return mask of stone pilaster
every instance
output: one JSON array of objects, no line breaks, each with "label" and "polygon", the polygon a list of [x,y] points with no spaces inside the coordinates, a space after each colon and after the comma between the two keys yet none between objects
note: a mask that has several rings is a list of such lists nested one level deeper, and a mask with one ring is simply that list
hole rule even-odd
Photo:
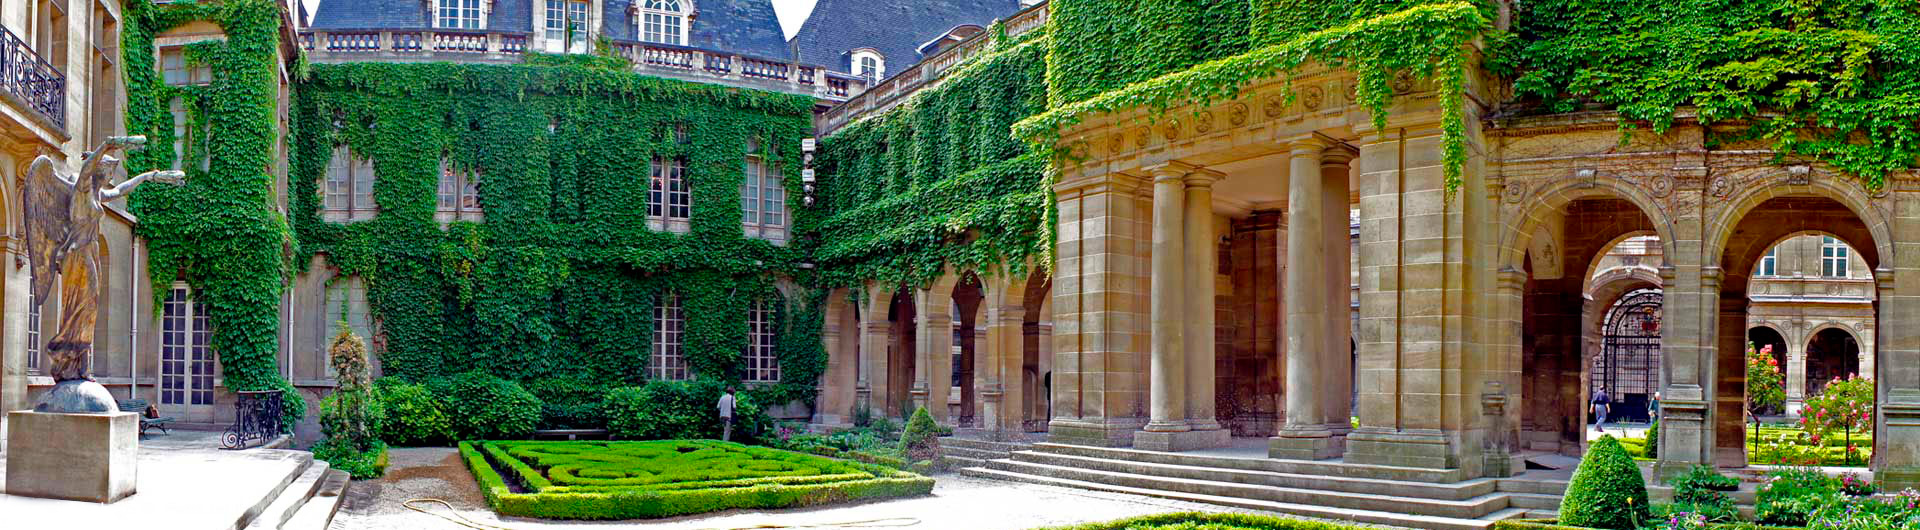
[{"label": "stone pilaster", "polygon": [[859,327],[860,339],[860,386],[856,389],[858,405],[876,416],[885,416],[887,405],[899,397],[889,395],[889,367],[888,363],[891,325],[886,316],[892,297],[892,289],[869,286],[861,308],[862,318]]},{"label": "stone pilaster", "polygon": [[1331,144],[1316,136],[1295,139],[1290,145],[1286,279],[1287,289],[1285,293],[1286,337],[1285,421],[1278,435],[1270,441],[1269,455],[1275,458],[1320,459],[1336,456],[1339,451],[1327,426],[1323,373],[1326,357],[1326,319],[1329,312],[1323,261],[1326,250],[1325,224],[1327,216],[1323,194],[1325,186],[1321,173],[1323,151]]},{"label": "stone pilaster", "polygon": [[26,374],[26,328],[29,296],[30,292],[28,268],[24,266],[25,252],[23,241],[4,239],[5,252],[0,252],[0,270],[4,270],[4,281],[0,281],[0,293],[4,293],[0,309],[6,316],[4,326],[0,326],[4,339],[0,344],[0,412],[26,409],[30,406]]},{"label": "stone pilaster", "polygon": [[[1054,411],[1049,426],[1049,438],[1058,442],[1106,446],[1128,446],[1147,419],[1145,368],[1150,335],[1147,325],[1147,261],[1151,240],[1148,222],[1150,205],[1146,197],[1147,180],[1125,173],[1065,174],[1055,188],[1058,216],[1056,255],[1053,280],[1053,361]],[[990,396],[982,389],[982,401],[990,403]]]},{"label": "stone pilaster", "polygon": [[959,277],[950,272],[937,279],[930,287],[915,290],[917,353],[913,398],[916,406],[927,408],[931,416],[940,424],[949,424],[948,400],[951,388],[952,354],[953,338],[952,293]]},{"label": "stone pilaster", "polygon": [[1323,318],[1324,349],[1317,393],[1321,395],[1327,429],[1336,436],[1343,436],[1352,430],[1350,419],[1352,413],[1353,371],[1350,312],[1351,300],[1349,199],[1350,195],[1349,166],[1356,155],[1342,145],[1324,150],[1318,175],[1322,183],[1321,225],[1324,232],[1322,263],[1328,307]]}]

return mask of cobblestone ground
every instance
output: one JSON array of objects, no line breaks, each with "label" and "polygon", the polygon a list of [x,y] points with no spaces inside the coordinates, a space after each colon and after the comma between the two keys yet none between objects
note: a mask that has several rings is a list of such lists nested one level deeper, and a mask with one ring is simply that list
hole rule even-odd
[{"label": "cobblestone ground", "polygon": [[[391,450],[388,475],[381,480],[353,482],[348,489],[345,503],[334,522],[331,530],[458,530],[464,527],[441,518],[409,510],[401,504],[409,499],[436,498],[449,502],[459,514],[479,523],[516,529],[570,529],[641,526],[665,529],[735,529],[789,527],[832,528],[838,523],[892,519],[873,523],[915,529],[1025,529],[1039,526],[1083,523],[1174,511],[1243,511],[1217,506],[1148,497],[971,478],[952,474],[940,475],[931,496],[845,505],[773,511],[737,510],[665,519],[588,523],[499,517],[486,508],[480,491],[453,448],[408,448]],[[436,513],[450,515],[443,506],[416,504]]]}]

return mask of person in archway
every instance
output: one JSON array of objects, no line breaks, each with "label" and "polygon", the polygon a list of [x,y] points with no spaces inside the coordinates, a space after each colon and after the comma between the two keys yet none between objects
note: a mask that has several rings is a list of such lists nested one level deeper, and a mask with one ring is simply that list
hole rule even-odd
[{"label": "person in archway", "polygon": [[1603,384],[1597,385],[1591,400],[1591,407],[1596,429],[1604,432],[1604,424],[1607,420],[1610,407],[1612,401]]},{"label": "person in archway", "polygon": [[1659,392],[1655,392],[1649,400],[1648,409],[1649,423],[1658,421],[1660,412],[1660,404],[1661,396]]}]

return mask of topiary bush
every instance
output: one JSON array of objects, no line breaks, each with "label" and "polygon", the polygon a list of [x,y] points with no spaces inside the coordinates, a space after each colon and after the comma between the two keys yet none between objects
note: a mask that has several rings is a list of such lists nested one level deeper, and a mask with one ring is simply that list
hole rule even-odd
[{"label": "topiary bush", "polygon": [[541,400],[516,383],[480,372],[467,372],[453,377],[435,380],[427,386],[441,399],[455,438],[462,440],[510,439],[524,438],[535,430],[540,419],[542,404]]},{"label": "topiary bush", "polygon": [[453,436],[452,426],[440,401],[426,385],[410,383],[394,378],[382,378],[377,386],[376,394],[384,412],[383,421],[378,425],[377,432],[382,440],[393,445],[406,446],[445,445]]},{"label": "topiary bush", "polygon": [[1657,417],[1651,424],[1646,432],[1646,445],[1645,453],[1647,458],[1658,458],[1659,445],[1658,447],[1660,423]]},{"label": "topiary bush", "polygon": [[940,458],[939,431],[938,427],[925,407],[921,407],[916,410],[908,421],[899,441],[899,452],[910,463],[929,461],[939,462]]},{"label": "topiary bush", "polygon": [[1650,520],[1646,486],[1638,467],[1617,440],[1610,435],[1605,435],[1593,443],[1581,461],[1566,491],[1559,509],[1560,525],[1625,530],[1637,528],[1641,522]]}]

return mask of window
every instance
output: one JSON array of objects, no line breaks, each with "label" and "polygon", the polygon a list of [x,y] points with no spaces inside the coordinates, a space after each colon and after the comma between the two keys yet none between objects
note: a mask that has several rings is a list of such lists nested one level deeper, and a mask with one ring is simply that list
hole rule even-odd
[{"label": "window", "polygon": [[176,284],[163,302],[161,348],[161,403],[168,405],[213,405],[214,356],[209,343],[211,328],[207,307],[191,299],[189,288],[182,284]]},{"label": "window", "polygon": [[346,147],[340,146],[335,148],[327,169],[324,192],[323,213],[333,217],[344,219],[367,218],[378,212],[373,197],[374,169],[372,161],[357,157]]},{"label": "window", "polygon": [[1850,249],[1842,242],[1830,236],[1823,236],[1821,249],[1822,263],[1822,276],[1836,278],[1849,276],[1848,267]]},{"label": "window", "polygon": [[[340,324],[345,321],[347,327],[363,341],[369,341],[372,337],[365,283],[359,276],[340,276],[334,278],[325,291],[325,313],[318,319],[320,327],[317,331],[318,351],[325,351],[335,335],[341,331]],[[328,378],[336,376],[331,363],[325,363]]]},{"label": "window", "polygon": [[[42,338],[42,325],[41,308],[34,306],[35,298],[29,291],[28,298],[28,308],[26,338],[26,363],[28,373],[39,373],[41,368]],[[31,276],[29,276],[29,286],[31,283]]]},{"label": "window", "polygon": [[[588,2],[568,0],[545,0],[545,38],[550,44],[550,49],[557,51],[566,50],[584,52],[587,39],[586,30]],[[562,46],[562,42],[570,45]]]},{"label": "window", "polygon": [[742,188],[743,223],[747,235],[778,241],[784,240],[785,196],[782,179],[777,170],[773,168],[758,153],[758,142],[749,140],[749,153],[745,160],[745,175]]},{"label": "window", "polygon": [[453,29],[481,29],[481,21],[480,0],[438,0],[438,6],[435,27]]},{"label": "window", "polygon": [[189,66],[186,59],[184,47],[173,46],[160,49],[160,62],[164,82],[169,86],[205,85],[211,82],[211,67],[205,64]]},{"label": "window", "polygon": [[441,166],[441,173],[438,184],[438,208],[442,213],[454,213],[456,218],[465,215],[480,213],[479,193],[477,185],[480,175],[478,170],[456,168],[456,166],[443,159]]},{"label": "window", "polygon": [[676,158],[654,157],[651,166],[650,188],[648,198],[648,217],[663,220],[687,220],[690,216],[690,194],[685,178],[685,158]]},{"label": "window", "polygon": [[743,358],[746,364],[745,382],[778,382],[780,378],[780,370],[776,347],[776,335],[774,303],[764,300],[756,300],[749,309],[749,341]]},{"label": "window", "polygon": [[1777,264],[1776,254],[1777,250],[1777,246],[1774,248],[1770,248],[1762,258],[1759,265],[1757,275],[1762,276],[1776,276],[1777,272],[1776,268]]},{"label": "window", "polygon": [[646,0],[642,9],[641,32],[643,41],[653,43],[673,45],[685,45],[686,29],[684,25],[686,21],[681,0]]},{"label": "window", "polygon": [[686,360],[682,353],[681,346],[684,318],[680,304],[676,294],[668,293],[656,307],[649,371],[651,378],[658,380],[685,380],[690,378]]},{"label": "window", "polygon": [[876,52],[869,49],[863,49],[852,54],[853,64],[853,70],[856,75],[867,78],[871,81],[882,79],[885,73],[884,58]]}]

